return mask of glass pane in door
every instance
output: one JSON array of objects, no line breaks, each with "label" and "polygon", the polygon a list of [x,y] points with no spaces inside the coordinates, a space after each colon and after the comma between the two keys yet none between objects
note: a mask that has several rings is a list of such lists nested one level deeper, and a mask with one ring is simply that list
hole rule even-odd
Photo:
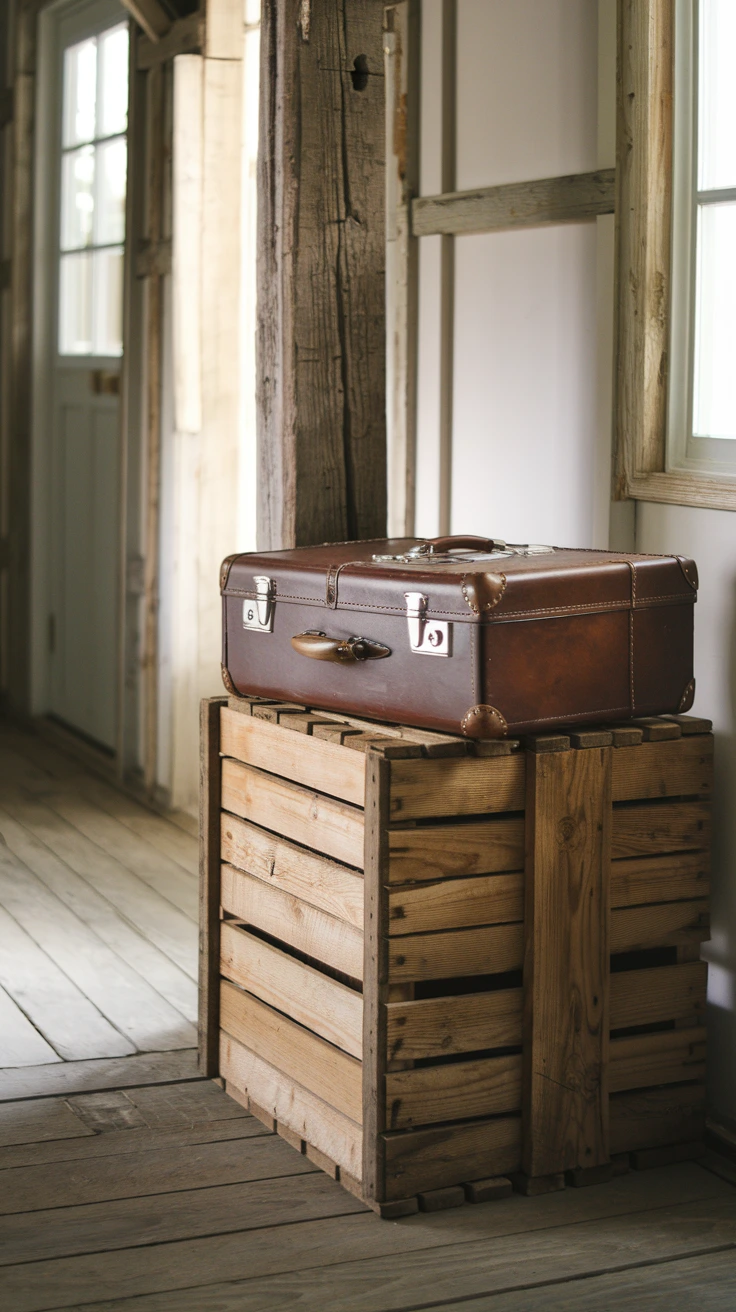
[{"label": "glass pane in door", "polygon": [[64,50],[61,179],[60,184],[58,352],[62,355],[120,356],[122,349],[122,279],[127,167],[128,27],[125,21]]}]

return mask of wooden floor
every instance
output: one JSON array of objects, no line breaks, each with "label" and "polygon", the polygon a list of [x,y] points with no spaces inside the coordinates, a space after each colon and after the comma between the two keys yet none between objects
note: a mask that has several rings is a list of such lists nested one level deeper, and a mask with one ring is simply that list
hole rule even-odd
[{"label": "wooden floor", "polygon": [[[61,1079],[63,1064],[132,1058],[139,1054],[190,1051],[196,1043],[198,902],[196,832],[148,811],[37,737],[0,723],[0,1083],[31,1092]],[[38,1079],[23,1086],[19,1071],[33,1067]]]},{"label": "wooden floor", "polygon": [[381,1312],[428,1308],[451,1312],[573,1312],[660,1309],[664,1312],[732,1312],[736,1300],[736,1168],[716,1157],[621,1176],[608,1184],[531,1199],[520,1197],[384,1222],[207,1080],[0,1103],[0,1269],[0,1307],[6,1312],[77,1308],[164,1312]]}]

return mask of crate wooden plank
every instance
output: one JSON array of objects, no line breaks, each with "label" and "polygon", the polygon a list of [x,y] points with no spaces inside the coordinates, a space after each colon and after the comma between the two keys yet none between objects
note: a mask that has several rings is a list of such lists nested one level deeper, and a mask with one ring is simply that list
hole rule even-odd
[{"label": "crate wooden plank", "polygon": [[314,959],[357,980],[363,979],[363,936],[359,930],[284,892],[227,865],[222,865],[221,894],[223,909],[232,916],[265,932]]},{"label": "crate wooden plank", "polygon": [[[364,821],[363,812],[357,808],[238,762],[226,757],[222,762],[222,805],[225,810],[348,864],[363,869]],[[243,723],[248,724],[250,719],[243,717]]]},{"label": "crate wooden plank", "polygon": [[709,847],[711,839],[711,809],[709,803],[702,801],[691,801],[614,807],[612,829],[612,859],[689,850],[703,850]]},{"label": "crate wooden plank", "polygon": [[363,999],[359,993],[228,921],[223,921],[221,928],[221,974],[356,1058],[362,1059],[362,1039]]},{"label": "crate wooden plank", "polygon": [[704,1015],[707,983],[707,964],[703,962],[689,962],[681,964],[612,973],[610,985],[610,1026],[614,1030]]},{"label": "crate wooden plank", "polygon": [[426,999],[391,1002],[387,1005],[387,1032],[388,1054],[390,1059],[416,1060],[506,1046],[520,1045],[522,1036],[522,988]]},{"label": "crate wooden plank", "polygon": [[394,937],[389,940],[389,979],[392,983],[407,980],[415,981],[499,973],[521,968],[523,957],[523,925],[515,924]]},{"label": "crate wooden plank", "polygon": [[388,1072],[386,1076],[386,1107],[387,1125],[391,1130],[521,1111],[521,1055],[517,1054],[432,1066],[424,1066],[402,1071]]},{"label": "crate wooden plank", "polygon": [[672,796],[710,795],[712,789],[713,765],[713,740],[711,736],[682,737],[675,741],[647,742],[634,746],[617,748],[613,761],[613,802]]},{"label": "crate wooden plank", "polygon": [[609,1088],[611,1093],[652,1086],[696,1080],[702,1082],[705,1077],[706,1035],[704,1026],[693,1026],[689,1028],[611,1039]]},{"label": "crate wooden plank", "polygon": [[626,1152],[668,1144],[701,1140],[705,1131],[705,1086],[701,1083],[615,1094],[610,1099],[611,1153]]},{"label": "crate wooden plank", "polygon": [[700,852],[689,852],[661,856],[626,859],[613,862],[611,872],[611,907],[616,908],[644,904],[707,897],[710,891],[710,854]]},{"label": "crate wooden plank", "polygon": [[226,1034],[221,1034],[221,1072],[226,1081],[227,1092],[233,1093],[232,1086],[270,1112],[276,1121],[318,1148],[350,1174],[360,1174],[362,1155],[362,1128],[332,1106],[264,1060],[245,1046]]},{"label": "crate wooden plank", "polygon": [[444,1187],[474,1179],[506,1174],[519,1168],[521,1154],[521,1121],[519,1116],[505,1116],[457,1125],[445,1125],[407,1132],[391,1132],[384,1135],[386,1172],[386,1196],[388,1200],[408,1197],[426,1190]]},{"label": "crate wooden plank", "polygon": [[515,922],[523,920],[523,873],[502,874],[420,884],[390,890],[388,930],[390,935],[418,933],[435,930]]},{"label": "crate wooden plank", "polygon": [[525,753],[486,759],[469,758],[393,762],[391,783],[391,817],[393,821],[456,815],[481,814],[509,811],[523,811],[525,803]]},{"label": "crate wooden plank", "polygon": [[580,1167],[593,1167],[609,1161],[607,1065],[608,1061],[609,899],[612,747],[532,755],[527,766],[527,830],[524,1052],[524,1135],[523,1170],[528,1177],[545,1176]]},{"label": "crate wooden plank", "polygon": [[385,1202],[383,1135],[385,1127],[384,1083],[387,1059],[386,1032],[386,1005],[389,994],[388,939],[387,931],[388,901],[386,885],[388,873],[388,827],[391,775],[396,763],[372,753],[366,763],[365,920],[363,1065],[363,1157],[361,1182],[364,1197],[374,1202]]},{"label": "crate wooden plank", "polygon": [[221,850],[222,860],[262,880],[268,884],[303,900],[352,925],[362,931],[364,894],[363,879],[360,873],[223,811],[221,815]]},{"label": "crate wooden plank", "polygon": [[264,1060],[359,1124],[362,1119],[361,1063],[229,982],[221,981],[221,1026],[223,1030]]},{"label": "crate wooden plank", "polygon": [[709,734],[712,730],[712,721],[708,719],[687,715],[671,715],[663,718],[674,720],[680,727],[683,735],[689,735],[693,734],[698,735]]},{"label": "crate wooden plank", "polygon": [[219,730],[222,698],[204,698],[200,704],[199,843],[199,922],[198,1059],[201,1073],[210,1078],[218,1074],[219,991],[217,985],[219,953],[219,807],[220,783]]},{"label": "crate wooden plank", "polygon": [[659,946],[677,946],[687,944],[695,944],[708,940],[710,933],[709,903],[706,899],[614,909],[610,917],[610,951],[616,953]]},{"label": "crate wooden plank", "polygon": [[503,816],[476,823],[449,824],[393,829],[389,832],[389,882],[396,883],[488,874],[524,869],[524,816]]}]

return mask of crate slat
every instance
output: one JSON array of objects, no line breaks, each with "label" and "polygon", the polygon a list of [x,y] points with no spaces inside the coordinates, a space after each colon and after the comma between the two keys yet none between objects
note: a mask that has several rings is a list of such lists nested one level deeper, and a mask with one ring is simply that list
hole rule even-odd
[{"label": "crate slat", "polygon": [[389,978],[391,982],[416,981],[498,973],[520,969],[523,961],[523,924],[514,924],[395,937],[389,939]]},{"label": "crate slat", "polygon": [[361,994],[228,921],[223,921],[221,928],[221,972],[224,977],[237,984],[267,1004],[293,1017],[296,1021],[359,1060],[362,1056],[362,1032],[363,1006]]},{"label": "crate slat", "polygon": [[227,865],[223,865],[221,875],[221,893],[223,910],[237,919],[265,932],[312,958],[356,980],[363,979],[363,936],[359,930],[284,892]]},{"label": "crate slat", "polygon": [[238,762],[228,757],[222,760],[222,803],[223,809],[345,863],[363,869],[364,818],[362,810]]},{"label": "crate slat", "polygon": [[683,1142],[691,1142],[702,1139],[705,1128],[705,1084],[692,1084],[615,1094],[610,1098],[610,1133],[612,1154]]},{"label": "crate slat", "polygon": [[610,951],[616,953],[659,946],[675,946],[704,942],[710,937],[709,920],[709,905],[706,899],[615,909],[611,911],[610,926]]},{"label": "crate slat", "polygon": [[523,920],[523,872],[476,877],[394,889],[389,892],[389,935],[410,934],[435,930],[515,922]]},{"label": "crate slat", "polygon": [[277,1123],[317,1147],[350,1174],[360,1175],[362,1159],[362,1131],[359,1125],[227,1034],[221,1033],[220,1069],[229,1090],[230,1083],[274,1116]]},{"label": "crate slat", "polygon": [[634,746],[617,748],[613,760],[613,802],[672,796],[710,795],[712,788],[713,766],[713,738],[708,736],[680,738],[676,741],[647,742]]},{"label": "crate slat", "polygon": [[363,806],[365,783],[364,762],[342,750],[340,746],[296,731],[294,727],[270,723],[263,719],[239,714],[223,706],[221,713],[221,754],[230,757],[359,806]]},{"label": "crate slat", "polygon": [[595,1167],[609,1161],[605,1072],[607,1060],[610,957],[608,935],[610,893],[612,746],[554,753],[531,753],[528,760],[525,949],[524,961],[526,1050],[523,1101],[524,1133],[523,1170],[528,1177],[547,1176],[582,1166]]},{"label": "crate slat", "polygon": [[660,856],[618,860],[613,862],[611,870],[611,907],[616,908],[651,903],[675,901],[708,896],[710,889],[710,853],[691,852]]},{"label": "crate slat", "polygon": [[227,813],[221,813],[221,853],[223,861],[319,908],[362,931],[364,894],[363,879],[360,873]]},{"label": "crate slat", "polygon": [[402,1002],[389,1002],[387,1007],[388,1055],[391,1060],[418,1061],[425,1057],[444,1057],[463,1052],[477,1052],[484,1048],[507,1048],[521,1043],[522,989],[499,989],[491,993],[465,993],[456,997],[424,998]]},{"label": "crate slat", "polygon": [[711,838],[711,811],[709,803],[700,801],[614,807],[613,815],[612,859],[690,850],[702,850],[709,847]]},{"label": "crate slat", "polygon": [[394,822],[401,820],[524,810],[525,800],[525,762],[523,752],[508,756],[480,759],[475,758],[404,761],[393,762],[391,780],[391,817]]},{"label": "crate slat", "polygon": [[224,1031],[266,1061],[357,1123],[362,1123],[362,1100],[361,1063],[228,981],[222,980],[221,985],[221,1026]]},{"label": "crate slat", "polygon": [[445,1125],[409,1132],[393,1132],[384,1134],[386,1172],[386,1195],[388,1199],[404,1198],[428,1190],[455,1184],[459,1180],[472,1180],[507,1174],[518,1169],[521,1155],[521,1121],[519,1116],[508,1116],[456,1125]]},{"label": "crate slat", "polygon": [[619,972],[611,974],[610,995],[610,1024],[612,1030],[694,1017],[704,1013],[707,982],[707,964],[703,962],[689,962],[675,965]]},{"label": "crate slat", "polygon": [[521,1055],[517,1054],[389,1072],[386,1077],[387,1126],[392,1130],[505,1113],[519,1112],[521,1108]]},{"label": "crate slat", "polygon": [[706,1034],[704,1026],[694,1026],[689,1028],[613,1039],[610,1045],[610,1066],[609,1087],[611,1093],[694,1080],[703,1081],[705,1073]]},{"label": "crate slat", "polygon": [[524,816],[503,817],[476,823],[432,825],[409,829],[392,829],[389,833],[389,883],[400,883],[487,874],[524,869]]}]

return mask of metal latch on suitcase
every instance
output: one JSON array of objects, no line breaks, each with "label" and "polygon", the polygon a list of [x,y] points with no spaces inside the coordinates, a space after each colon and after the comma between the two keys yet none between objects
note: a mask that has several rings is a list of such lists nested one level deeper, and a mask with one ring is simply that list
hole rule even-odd
[{"label": "metal latch on suitcase", "polygon": [[451,624],[444,621],[428,620],[426,615],[427,605],[427,596],[418,592],[405,592],[407,619],[411,652],[419,654],[426,654],[447,657],[451,655]]},{"label": "metal latch on suitcase", "polygon": [[273,627],[273,618],[274,606],[273,602],[274,588],[272,579],[266,576],[254,576],[254,581],[256,592],[255,600],[245,600],[243,604],[243,628],[264,632],[271,632]]}]

